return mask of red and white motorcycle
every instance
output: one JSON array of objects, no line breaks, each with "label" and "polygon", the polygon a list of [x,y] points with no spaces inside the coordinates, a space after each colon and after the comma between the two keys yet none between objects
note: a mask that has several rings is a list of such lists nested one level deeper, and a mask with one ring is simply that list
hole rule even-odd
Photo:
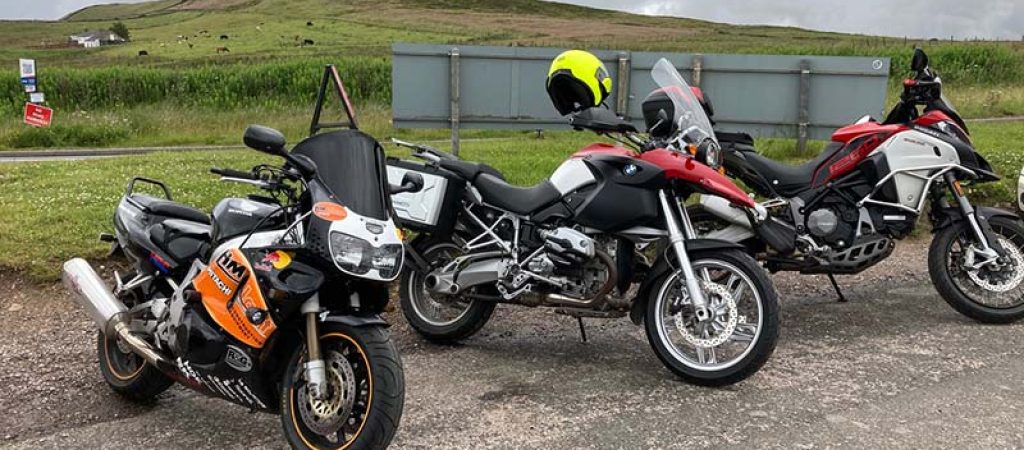
[{"label": "red and white motorcycle", "polygon": [[881,123],[866,117],[833,133],[832,140],[818,157],[800,166],[783,165],[757,153],[749,136],[727,133],[716,133],[723,146],[723,165],[728,175],[739,179],[768,201],[758,204],[769,211],[771,219],[753,224],[746,215],[714,197],[702,196],[700,204],[688,208],[700,236],[744,243],[750,252],[758,255],[772,272],[781,270],[828,275],[837,291],[834,274],[853,274],[869,268],[892,254],[896,240],[906,237],[926,210],[934,232],[927,263],[932,281],[944,300],[964,315],[986,323],[1006,323],[1024,318],[1024,226],[1013,212],[987,207],[974,207],[965,194],[963,184],[991,182],[999,179],[983,156],[975,150],[964,122],[941,91],[941,79],[929,68],[927,55],[917,48],[912,61],[913,78],[905,80],[901,100]]}]

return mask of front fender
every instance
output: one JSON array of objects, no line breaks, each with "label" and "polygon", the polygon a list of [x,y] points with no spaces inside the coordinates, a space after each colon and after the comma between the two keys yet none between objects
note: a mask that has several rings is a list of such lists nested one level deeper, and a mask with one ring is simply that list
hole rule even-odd
[{"label": "front fender", "polygon": [[[951,206],[937,210],[933,210],[932,214],[933,228],[932,232],[935,233],[943,229],[953,225],[964,219],[962,211],[957,207]],[[1013,212],[998,208],[983,206],[979,206],[975,208],[975,213],[982,221],[987,223],[992,217],[1004,217],[1016,220],[1020,218]]]},{"label": "front fender", "polygon": [[339,313],[329,312],[325,317],[321,315],[321,321],[327,323],[336,323],[354,327],[379,326],[388,327],[391,325],[378,314],[374,314],[359,316],[348,315]]},{"label": "front fender", "polygon": [[669,179],[678,179],[698,187],[700,191],[724,197],[732,203],[738,205],[752,208],[756,205],[751,198],[730,179],[708,166],[700,163],[687,154],[663,149],[656,149],[641,154],[639,159],[657,166],[663,170]]},{"label": "front fender", "polygon": [[[654,265],[646,275],[632,303],[630,318],[634,324],[640,325],[652,290],[657,282],[673,270],[673,263],[669,261],[668,252],[661,251]],[[746,251],[745,247],[739,244],[727,241],[715,239],[691,239],[684,242],[688,254],[707,251],[735,249]]]}]

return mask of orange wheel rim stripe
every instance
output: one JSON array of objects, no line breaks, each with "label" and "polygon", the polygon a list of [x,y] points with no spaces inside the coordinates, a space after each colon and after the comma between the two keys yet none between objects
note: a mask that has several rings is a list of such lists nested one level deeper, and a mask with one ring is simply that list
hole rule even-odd
[{"label": "orange wheel rim stripe", "polygon": [[[363,360],[367,370],[369,385],[369,396],[364,419],[361,423],[353,439],[337,450],[345,450],[355,442],[361,434],[368,420],[373,407],[373,394],[374,390],[373,383],[373,372],[369,361],[362,347],[353,338],[341,333],[331,333],[321,336],[321,339],[334,336],[340,337],[352,343],[359,353]],[[292,418],[293,426],[301,440],[310,448],[319,450],[321,448],[309,442],[302,433],[296,418],[294,391],[294,384],[289,387],[289,408],[292,408]]]}]

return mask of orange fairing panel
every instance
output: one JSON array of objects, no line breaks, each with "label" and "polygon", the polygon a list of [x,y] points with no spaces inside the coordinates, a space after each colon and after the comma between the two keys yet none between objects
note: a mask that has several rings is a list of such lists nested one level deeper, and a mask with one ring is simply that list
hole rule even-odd
[{"label": "orange fairing panel", "polygon": [[[193,280],[193,285],[201,295],[203,304],[212,319],[232,336],[249,346],[260,349],[276,329],[276,324],[269,316],[267,302],[263,297],[248,261],[239,249],[230,249],[221,255]],[[254,324],[247,315],[246,310],[251,308],[260,312],[261,320]]]}]

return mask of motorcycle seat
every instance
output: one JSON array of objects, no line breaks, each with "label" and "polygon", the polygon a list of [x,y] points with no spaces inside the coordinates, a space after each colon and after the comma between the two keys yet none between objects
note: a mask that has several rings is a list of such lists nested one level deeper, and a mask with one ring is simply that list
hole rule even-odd
[{"label": "motorcycle seat", "polygon": [[842,144],[838,143],[830,143],[817,157],[801,165],[791,165],[778,162],[754,152],[744,152],[743,155],[750,166],[763,176],[780,195],[791,197],[806,189],[812,185],[814,174],[819,166],[835,153]]},{"label": "motorcycle seat", "polygon": [[186,263],[205,254],[209,248],[211,237],[211,226],[187,220],[175,219],[168,219],[149,227],[150,239],[156,246],[165,251],[167,255],[180,263]]},{"label": "motorcycle seat", "polygon": [[454,173],[470,182],[474,182],[480,174],[488,174],[500,180],[504,180],[504,176],[496,169],[486,164],[455,159],[442,159],[438,164],[443,168]]},{"label": "motorcycle seat", "polygon": [[525,215],[557,201],[561,198],[561,194],[550,181],[546,180],[532,187],[520,187],[512,185],[490,174],[484,173],[477,176],[473,184],[477,189],[485,202],[496,207],[521,215]]},{"label": "motorcycle seat", "polygon": [[131,199],[139,204],[151,214],[186,220],[203,224],[211,224],[209,215],[198,209],[179,203],[168,200],[159,199],[144,195],[134,194]]}]

